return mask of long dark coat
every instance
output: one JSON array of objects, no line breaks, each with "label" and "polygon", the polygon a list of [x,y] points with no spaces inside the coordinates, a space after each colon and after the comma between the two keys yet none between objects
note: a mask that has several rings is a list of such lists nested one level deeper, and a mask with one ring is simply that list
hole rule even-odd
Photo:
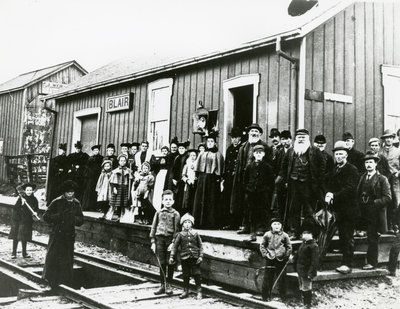
[{"label": "long dark coat", "polygon": [[71,283],[73,271],[73,262],[75,235],[75,226],[79,226],[83,224],[83,216],[80,203],[77,199],[73,199],[73,201],[69,201],[63,196],[54,199],[43,216],[44,221],[51,224],[51,229],[48,246],[44,269],[43,276],[49,283],[52,288],[60,284],[67,284]]},{"label": "long dark coat", "polygon": [[364,155],[363,153],[359,151],[354,148],[348,151],[348,153],[347,162],[355,166],[358,170],[360,175],[365,172]]},{"label": "long dark coat", "polygon": [[96,206],[97,194],[95,190],[97,182],[101,172],[101,165],[103,161],[103,156],[99,155],[90,156],[87,162],[84,173],[85,181],[85,186],[83,194],[82,203],[82,210],[95,210]]},{"label": "long dark coat", "polygon": [[243,210],[245,192],[243,183],[245,170],[247,167],[249,162],[254,160],[250,157],[252,148],[257,145],[263,145],[265,149],[265,159],[268,163],[272,165],[272,148],[260,139],[256,144],[251,144],[247,141],[240,147],[236,166],[235,170],[235,174],[233,182],[230,211],[232,214],[236,214],[241,215]]},{"label": "long dark coat", "polygon": [[[325,173],[325,161],[323,156],[320,150],[317,147],[311,146],[306,153],[309,157],[310,166],[311,182],[311,187],[313,195],[316,199],[322,202],[324,201],[325,187],[324,189]],[[287,152],[283,159],[279,176],[283,178],[286,182],[290,179],[290,175],[294,164],[295,155],[294,148],[290,148]]]},{"label": "long dark coat", "polygon": [[193,216],[195,219],[196,226],[200,228],[217,228],[221,223],[220,219],[221,215],[221,211],[219,203],[220,201],[220,182],[224,167],[224,160],[222,155],[216,147],[201,154],[200,154],[196,162],[195,169],[198,179],[197,186],[194,198],[193,209]]},{"label": "long dark coat", "polygon": [[371,179],[373,188],[372,192],[368,192],[369,196],[373,201],[373,204],[375,208],[372,212],[366,210],[362,202],[362,189],[363,185],[366,181],[367,173],[364,173],[360,178],[357,188],[358,198],[359,198],[361,215],[363,219],[368,221],[373,224],[377,224],[379,233],[387,233],[387,218],[386,211],[391,202],[391,194],[390,185],[387,178],[381,174],[377,171],[375,175]]},{"label": "long dark coat", "polygon": [[357,187],[359,180],[358,170],[355,166],[347,162],[342,168],[337,169],[336,167],[331,170],[327,179],[326,188],[327,192],[332,192],[334,196],[333,205],[333,210],[337,213],[339,221],[343,219],[349,221],[349,220],[356,221],[360,215],[360,211],[358,203],[357,191]]},{"label": "long dark coat", "polygon": [[169,153],[167,156],[167,161],[169,164],[164,187],[165,191],[166,189],[173,190],[174,188],[173,181],[173,174],[174,162],[176,158],[179,154],[180,153],[177,152],[173,153]]},{"label": "long dark coat", "polygon": [[62,183],[67,179],[68,175],[68,170],[70,169],[69,162],[67,157],[64,153],[63,155],[59,155],[51,159],[49,166],[49,173],[48,186],[46,195],[46,199],[49,204],[55,198],[62,194],[61,187]]},{"label": "long dark coat", "polygon": [[185,154],[176,156],[176,157],[173,164],[172,173],[172,179],[176,181],[177,181],[177,185],[175,186],[173,190],[175,194],[174,197],[175,200],[174,207],[177,211],[181,213],[182,211],[183,200],[185,184],[182,180],[182,175],[183,169],[186,163],[188,156],[187,151]]},{"label": "long dark coat", "polygon": [[77,189],[75,193],[76,198],[81,201],[83,195],[84,185],[84,173],[87,162],[89,158],[88,154],[83,152],[76,152],[72,153],[67,156],[69,167],[68,179],[73,180],[77,185]]},{"label": "long dark coat", "polygon": [[[33,220],[32,213],[28,209],[26,205],[22,205],[21,196],[17,200],[17,201],[12,210],[11,223],[11,228],[9,236],[9,239],[17,240],[22,241],[32,241],[32,234]],[[33,195],[27,196],[23,193],[23,197],[35,212],[37,212],[39,208],[38,206],[38,202],[37,198]]]}]

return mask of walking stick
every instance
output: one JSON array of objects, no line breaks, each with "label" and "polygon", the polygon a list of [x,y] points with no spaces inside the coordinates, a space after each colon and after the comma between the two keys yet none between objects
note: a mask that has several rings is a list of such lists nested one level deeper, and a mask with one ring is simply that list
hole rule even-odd
[{"label": "walking stick", "polygon": [[288,260],[282,269],[275,281],[272,287],[271,292],[274,289],[280,278],[284,272],[290,261],[290,259],[288,259]]}]

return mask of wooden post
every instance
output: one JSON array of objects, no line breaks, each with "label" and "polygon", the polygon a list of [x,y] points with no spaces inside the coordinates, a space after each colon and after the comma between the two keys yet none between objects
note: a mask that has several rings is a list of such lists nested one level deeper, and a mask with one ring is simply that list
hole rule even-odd
[{"label": "wooden post", "polygon": [[27,172],[28,182],[32,182],[33,180],[32,165],[32,161],[31,163],[32,156],[28,154],[27,157]]}]

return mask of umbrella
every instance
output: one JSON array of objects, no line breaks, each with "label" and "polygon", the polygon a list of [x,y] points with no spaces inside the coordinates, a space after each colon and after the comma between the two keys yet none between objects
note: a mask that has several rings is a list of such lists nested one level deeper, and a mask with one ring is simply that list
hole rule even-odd
[{"label": "umbrella", "polygon": [[320,228],[320,232],[318,238],[318,245],[320,250],[319,253],[319,258],[321,259],[325,257],[327,250],[332,239],[337,229],[336,218],[334,214],[328,210],[328,206],[325,202],[321,210],[314,214],[314,218],[316,222]]}]

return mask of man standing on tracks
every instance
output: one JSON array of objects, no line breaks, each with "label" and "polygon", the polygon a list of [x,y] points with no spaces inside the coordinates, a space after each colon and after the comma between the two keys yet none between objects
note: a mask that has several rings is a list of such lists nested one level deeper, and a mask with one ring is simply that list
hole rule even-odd
[{"label": "man standing on tracks", "polygon": [[72,282],[75,235],[75,226],[79,226],[83,224],[83,216],[80,202],[74,197],[77,186],[74,182],[69,180],[64,182],[62,187],[63,195],[53,200],[46,211],[43,216],[44,221],[51,224],[51,230],[45,263],[43,276],[48,282],[53,291],[59,284],[69,284]]}]

